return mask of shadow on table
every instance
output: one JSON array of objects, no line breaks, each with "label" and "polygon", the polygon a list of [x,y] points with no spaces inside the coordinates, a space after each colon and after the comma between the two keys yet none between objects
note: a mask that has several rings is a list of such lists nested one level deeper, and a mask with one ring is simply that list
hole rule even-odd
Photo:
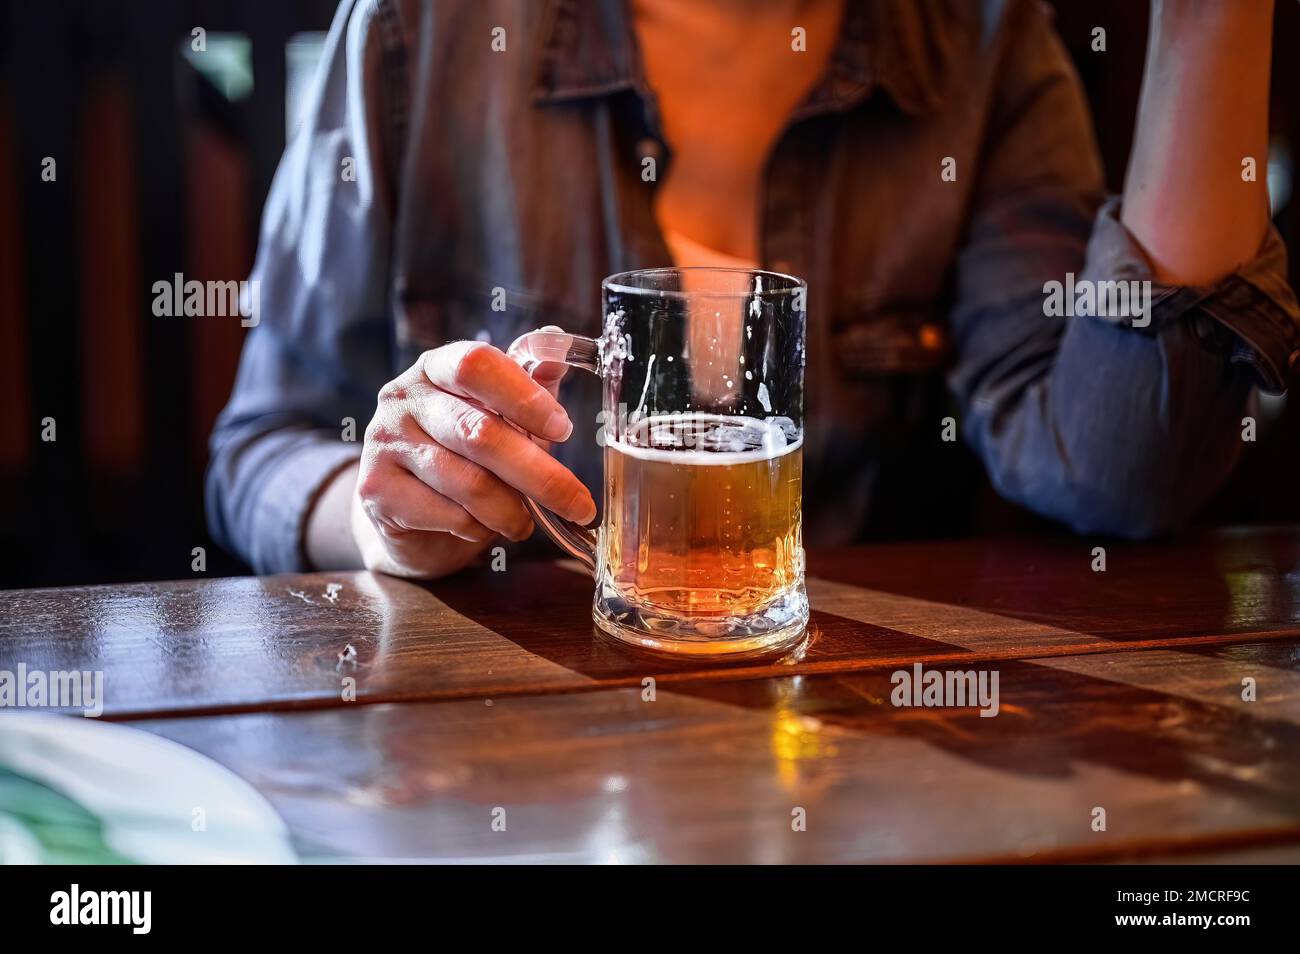
[{"label": "shadow on table", "polygon": [[591,621],[593,584],[589,576],[554,562],[514,563],[508,573],[468,573],[420,585],[457,612],[478,622],[531,654],[589,678],[601,680],[638,679],[648,674],[727,673],[731,678],[780,672],[784,667],[851,659],[860,661],[909,659],[933,656],[938,645],[952,654],[965,655],[967,651],[956,646],[944,647],[933,640],[815,610],[811,614],[808,638],[793,653],[756,660],[685,660],[637,651],[606,636]]}]

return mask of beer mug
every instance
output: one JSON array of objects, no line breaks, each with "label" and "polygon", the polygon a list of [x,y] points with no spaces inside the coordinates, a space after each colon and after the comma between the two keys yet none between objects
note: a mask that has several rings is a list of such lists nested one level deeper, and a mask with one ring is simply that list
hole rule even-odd
[{"label": "beer mug", "polygon": [[551,329],[523,334],[509,353],[529,371],[540,361],[562,362],[598,375],[604,386],[597,441],[604,453],[603,513],[597,529],[580,526],[526,501],[535,522],[565,551],[595,576],[594,622],[615,639],[657,652],[703,656],[767,654],[799,642],[808,620],[801,527],[801,501],[806,284],[796,277],[760,270],[716,268],[660,268],[615,274],[602,282],[603,331],[598,340]]}]

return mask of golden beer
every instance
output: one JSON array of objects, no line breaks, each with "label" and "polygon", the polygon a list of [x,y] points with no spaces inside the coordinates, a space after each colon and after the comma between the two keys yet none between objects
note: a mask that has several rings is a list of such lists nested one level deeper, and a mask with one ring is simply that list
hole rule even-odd
[{"label": "golden beer", "polygon": [[750,616],[800,591],[803,577],[801,514],[802,440],[789,421],[697,414],[651,418],[628,426],[620,439],[606,442],[605,520],[599,557],[611,585],[629,604],[693,618]]}]

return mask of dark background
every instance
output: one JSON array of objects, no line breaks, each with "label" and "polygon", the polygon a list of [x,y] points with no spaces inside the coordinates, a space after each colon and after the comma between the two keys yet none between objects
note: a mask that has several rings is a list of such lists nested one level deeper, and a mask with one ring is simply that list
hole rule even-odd
[{"label": "dark background", "polygon": [[[235,319],[153,317],[151,284],[181,271],[187,280],[242,279],[252,266],[260,210],[286,139],[286,46],[296,34],[328,28],[335,0],[4,0],[0,17],[0,588],[190,576],[192,547],[206,547],[209,575],[246,571],[209,540],[203,515],[202,486],[208,432],[229,391],[244,331]],[[1119,191],[1131,141],[1146,37],[1146,4],[1135,0],[1056,0],[1057,24],[1085,82],[1111,187]],[[1261,436],[1202,521],[1209,523],[1300,520],[1300,407],[1275,400],[1261,414]],[[1275,142],[1300,149],[1300,66],[1291,48],[1300,33],[1300,4],[1278,2],[1271,115]],[[181,52],[196,25],[214,34],[241,33],[251,45],[252,89],[232,96],[193,67]],[[989,505],[987,488],[972,516],[942,530],[947,536],[1051,529],[1007,506]],[[1300,215],[1290,201],[1274,219],[1292,251],[1300,247]],[[1107,53],[1091,52],[1091,30],[1098,25],[1107,30]],[[41,181],[42,158],[57,159],[57,182]],[[56,419],[57,441],[41,441],[41,420]]]}]

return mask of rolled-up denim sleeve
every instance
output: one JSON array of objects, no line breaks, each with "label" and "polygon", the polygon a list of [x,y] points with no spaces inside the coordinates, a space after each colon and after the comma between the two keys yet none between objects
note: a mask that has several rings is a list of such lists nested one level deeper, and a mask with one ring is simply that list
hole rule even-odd
[{"label": "rolled-up denim sleeve", "polygon": [[1050,283],[1149,281],[1152,266],[1119,219],[1118,199],[1102,202],[1096,152],[1077,80],[1045,18],[1036,17],[1022,27],[973,203],[972,226],[958,261],[952,322],[958,357],[948,381],[961,409],[963,435],[981,457],[996,489],[1005,497],[1080,531],[1142,538],[1174,529],[1189,519],[1221,484],[1241,454],[1243,418],[1249,414],[1256,388],[1282,389],[1299,345],[1296,301],[1285,279],[1285,249],[1271,228],[1256,257],[1210,288],[1152,285],[1149,314],[1116,317],[1088,307],[1068,318],[1046,305]]},{"label": "rolled-up denim sleeve", "polygon": [[1125,326],[1150,329],[1153,334],[1170,321],[1189,320],[1200,338],[1232,362],[1247,367],[1260,389],[1272,393],[1285,392],[1289,378],[1300,369],[1300,309],[1287,279],[1287,250],[1278,230],[1271,225],[1257,254],[1221,281],[1209,286],[1179,286],[1156,282],[1148,258],[1120,220],[1120,201],[1113,197],[1099,210],[1088,246],[1086,263],[1082,277],[1094,285],[1104,281],[1151,282],[1151,312],[1134,321],[1133,316],[1093,316]]},{"label": "rolled-up denim sleeve", "polygon": [[379,17],[391,15],[387,3],[343,3],[333,22],[305,117],[280,163],[265,207],[256,262],[250,280],[257,292],[256,324],[247,335],[233,392],[211,435],[205,499],[212,536],[261,573],[304,568],[303,535],[307,512],[329,478],[360,455],[361,436],[374,408],[378,389],[391,377],[392,351],[387,282],[393,202],[391,156],[396,146],[385,118],[384,72],[390,54]]}]

